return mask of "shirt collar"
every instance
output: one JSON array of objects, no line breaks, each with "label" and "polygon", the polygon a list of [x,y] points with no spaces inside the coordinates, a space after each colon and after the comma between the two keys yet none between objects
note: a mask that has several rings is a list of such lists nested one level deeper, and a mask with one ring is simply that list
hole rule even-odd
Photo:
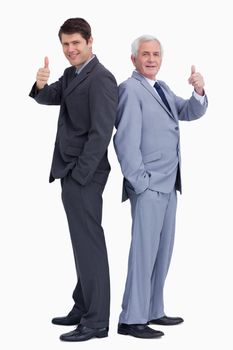
[{"label": "shirt collar", "polygon": [[95,55],[94,55],[89,59],[80,67],[76,69],[76,73],[77,75],[80,74],[80,73],[87,64],[93,59],[94,59]]},{"label": "shirt collar", "polygon": [[[154,85],[157,80],[150,79],[141,74],[152,87],[154,87]],[[135,71],[139,74],[140,74],[136,69]]]},{"label": "shirt collar", "polygon": [[156,81],[157,80],[153,80],[145,77],[145,78],[149,84],[153,87],[154,87],[154,85]]}]

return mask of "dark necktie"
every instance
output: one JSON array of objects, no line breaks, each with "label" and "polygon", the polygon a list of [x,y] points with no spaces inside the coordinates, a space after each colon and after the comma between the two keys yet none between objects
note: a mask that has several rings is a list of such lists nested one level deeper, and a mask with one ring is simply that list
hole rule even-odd
[{"label": "dark necktie", "polygon": [[166,106],[169,111],[171,112],[171,109],[164,93],[162,88],[161,87],[158,82],[155,82],[154,87],[158,93],[161,98],[163,102]]}]

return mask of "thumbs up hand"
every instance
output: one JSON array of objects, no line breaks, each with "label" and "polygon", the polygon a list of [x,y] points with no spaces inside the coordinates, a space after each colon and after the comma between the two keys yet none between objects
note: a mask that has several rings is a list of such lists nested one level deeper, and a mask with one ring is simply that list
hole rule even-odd
[{"label": "thumbs up hand", "polygon": [[205,92],[204,91],[204,84],[205,86],[204,80],[202,76],[199,72],[196,72],[196,69],[194,65],[192,65],[191,68],[191,74],[188,80],[189,84],[191,84],[194,88],[194,89],[199,95],[203,96]]},{"label": "thumbs up hand", "polygon": [[45,57],[44,60],[44,67],[39,69],[37,73],[36,80],[36,85],[38,90],[42,90],[47,83],[49,78],[50,73],[49,66],[49,61],[48,57]]}]

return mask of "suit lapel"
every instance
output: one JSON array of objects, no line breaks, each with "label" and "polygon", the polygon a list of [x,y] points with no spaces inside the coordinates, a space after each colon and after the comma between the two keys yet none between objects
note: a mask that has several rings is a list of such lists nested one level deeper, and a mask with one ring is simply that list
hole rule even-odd
[{"label": "suit lapel", "polygon": [[75,72],[76,71],[74,67],[71,68],[73,68],[70,82],[69,81],[68,85],[64,91],[64,98],[65,98],[76,88],[84,81],[86,80],[86,79],[89,75],[92,72],[99,62],[97,58],[98,57],[94,57],[83,69],[80,73],[81,74],[76,75]]},{"label": "suit lapel", "polygon": [[162,81],[160,84],[163,89],[163,91],[166,97],[172,112],[171,114],[174,115],[172,116],[176,118],[174,119],[178,119],[177,114],[177,112],[175,108],[174,99],[170,97],[172,96],[167,92],[167,91],[163,84],[162,85]]},{"label": "suit lapel", "polygon": [[163,90],[167,99],[171,109],[173,113],[172,113],[168,110],[166,106],[158,95],[155,90],[147,81],[143,76],[138,73],[134,71],[132,77],[140,81],[142,85],[156,100],[165,110],[169,115],[171,117],[176,120],[175,116],[173,114],[174,112],[172,106],[172,102],[168,95],[167,95],[166,91]]}]

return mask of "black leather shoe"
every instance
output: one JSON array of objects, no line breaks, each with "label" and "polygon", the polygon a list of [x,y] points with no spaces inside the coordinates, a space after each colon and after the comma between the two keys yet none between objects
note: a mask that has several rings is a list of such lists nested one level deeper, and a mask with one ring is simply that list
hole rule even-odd
[{"label": "black leather shoe", "polygon": [[76,329],[72,331],[61,335],[60,338],[63,341],[73,342],[84,341],[88,340],[95,337],[98,338],[103,338],[108,336],[108,327],[103,328],[99,328],[93,329],[94,328],[89,328],[80,324]]},{"label": "black leather shoe", "polygon": [[52,323],[56,325],[68,325],[66,326],[78,325],[80,321],[80,316],[69,314],[67,316],[63,317],[57,317],[52,319]]},{"label": "black leather shoe", "polygon": [[177,325],[185,321],[180,317],[173,317],[163,316],[163,317],[149,321],[148,324],[154,324],[168,326],[173,325]]},{"label": "black leather shoe", "polygon": [[125,335],[130,335],[139,338],[143,338],[147,339],[156,338],[163,336],[164,334],[163,332],[154,330],[149,327],[145,324],[126,324],[122,323],[118,325],[118,334]]}]

